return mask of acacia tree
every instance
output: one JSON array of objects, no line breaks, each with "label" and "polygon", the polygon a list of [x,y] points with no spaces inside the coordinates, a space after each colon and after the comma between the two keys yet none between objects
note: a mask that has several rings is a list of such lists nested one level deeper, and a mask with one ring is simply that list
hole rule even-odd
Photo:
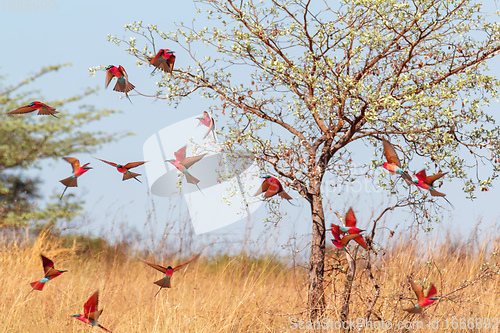
[{"label": "acacia tree", "polygon": [[[4,86],[0,81],[0,111],[2,118],[0,125],[0,226],[20,226],[30,221],[43,221],[53,223],[61,218],[71,218],[77,211],[81,209],[81,205],[67,200],[53,204],[49,204],[44,210],[33,210],[34,200],[40,196],[37,190],[41,180],[37,178],[33,178],[30,173],[22,173],[23,170],[37,168],[39,161],[52,158],[57,158],[76,153],[91,152],[104,143],[117,139],[120,135],[106,133],[98,131],[88,131],[81,129],[86,125],[109,115],[117,111],[104,109],[100,110],[88,105],[81,106],[78,112],[65,112],[70,103],[80,101],[87,96],[95,93],[96,89],[88,89],[81,94],[57,100],[47,101],[40,96],[38,91],[30,90],[32,83],[38,78],[59,70],[68,65],[46,66],[38,72],[28,77],[17,84]],[[26,105],[35,100],[39,100],[57,109],[61,113],[57,114],[58,119],[50,116],[36,116],[34,112],[26,115],[6,115],[6,113],[22,106]]]},{"label": "acacia tree", "polygon": [[[145,65],[160,47],[178,50],[177,63],[192,63],[186,67],[176,66],[172,75],[166,74],[158,84],[157,97],[176,103],[195,93],[212,100],[214,114],[230,118],[222,133],[227,150],[240,145],[253,153],[264,169],[270,170],[299,192],[311,206],[312,238],[309,271],[309,306],[311,318],[317,320],[325,308],[324,284],[325,237],[326,233],[322,186],[326,173],[340,184],[355,179],[351,168],[354,164],[349,149],[353,142],[362,141],[381,152],[380,139],[385,137],[398,144],[407,161],[418,155],[438,167],[450,171],[450,176],[464,181],[464,191],[472,195],[478,189],[488,190],[499,171],[498,126],[484,107],[497,93],[499,81],[487,72],[486,62],[500,52],[499,25],[482,12],[482,5],[468,0],[426,0],[402,1],[344,0],[334,4],[325,0],[322,4],[308,0],[227,1],[207,0],[194,2],[206,5],[208,16],[207,27],[197,27],[180,23],[176,31],[163,33],[157,26],[135,22],[124,27],[133,35],[141,36],[140,46],[136,38],[109,36],[111,42],[127,44],[126,51],[139,59],[138,65]],[[395,206],[382,210],[381,215],[395,207],[412,205],[415,210],[431,200],[415,190],[410,198],[400,200]],[[488,176],[481,179],[475,175],[481,161],[491,165]],[[380,178],[379,184],[393,191],[391,180]],[[356,165],[373,166],[378,162],[358,159]],[[379,218],[373,222],[372,238]],[[466,152],[472,159],[462,157]]]}]

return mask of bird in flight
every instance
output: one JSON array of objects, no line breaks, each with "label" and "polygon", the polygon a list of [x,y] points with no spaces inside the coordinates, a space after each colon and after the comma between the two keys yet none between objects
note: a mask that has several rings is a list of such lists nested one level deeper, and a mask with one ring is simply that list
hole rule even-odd
[{"label": "bird in flight", "polygon": [[413,184],[411,176],[405,171],[401,167],[401,163],[395,150],[391,143],[385,139],[382,139],[383,143],[384,150],[384,154],[387,160],[387,162],[382,163],[382,167],[389,171],[393,174],[399,173],[409,186]]},{"label": "bird in flight", "polygon": [[334,224],[331,224],[331,228],[329,229],[332,233],[334,239],[331,240],[334,246],[335,246],[339,249],[345,250],[347,248],[345,248],[347,244],[350,240],[354,239],[360,236],[360,234],[350,234],[342,237],[341,235],[341,231],[339,226]]},{"label": "bird in flight", "polygon": [[44,276],[41,280],[30,283],[33,288],[32,291],[37,290],[42,291],[44,286],[46,282],[55,278],[62,274],[63,273],[68,271],[64,270],[58,270],[54,268],[54,264],[53,261],[42,255],[41,256],[43,267],[45,274]]},{"label": "bird in flight", "polygon": [[158,291],[155,295],[156,296],[160,292],[162,288],[171,288],[171,278],[174,272],[185,266],[195,260],[201,255],[199,254],[194,257],[188,261],[180,265],[176,266],[172,268],[172,266],[165,267],[155,264],[151,263],[141,260],[143,262],[153,268],[165,274],[165,276],[161,279],[155,282],[153,282],[161,288]]},{"label": "bird in flight", "polygon": [[61,200],[64,194],[68,187],[77,187],[77,178],[92,168],[92,167],[87,166],[91,163],[87,163],[81,167],[78,159],[73,157],[64,157],[64,161],[65,160],[71,164],[73,169],[73,172],[71,176],[62,180],[59,181],[66,186],[66,187],[61,195],[60,200]]},{"label": "bird in flight", "polygon": [[418,314],[422,313],[424,308],[434,303],[437,299],[436,297],[432,297],[438,292],[436,288],[432,283],[428,291],[427,296],[424,297],[424,295],[422,287],[414,282],[411,278],[408,278],[410,282],[411,286],[417,297],[418,303],[413,306],[415,307],[408,308],[402,310],[412,313],[418,313]]},{"label": "bird in flight", "polygon": [[174,52],[168,49],[160,49],[156,55],[153,58],[149,59],[149,63],[155,67],[157,67],[153,70],[152,74],[156,69],[160,69],[163,71],[168,73],[172,73],[175,61],[176,56],[175,58]]},{"label": "bird in flight", "polygon": [[107,161],[102,159],[96,158],[97,159],[114,167],[118,170],[118,172],[122,173],[123,175],[122,181],[129,180],[127,179],[133,178],[139,182],[142,183],[138,178],[135,177],[142,175],[141,174],[132,172],[129,169],[137,167],[146,163],[146,161],[134,162],[130,162],[124,165],[119,164],[112,162]]},{"label": "bird in flight", "polygon": [[204,111],[202,116],[196,118],[200,120],[200,124],[199,122],[198,127],[201,123],[202,124],[207,127],[208,127],[208,131],[206,133],[203,138],[204,139],[208,136],[211,131],[212,133],[215,141],[215,123],[213,118],[211,117],[210,116],[207,111]]},{"label": "bird in flight", "polygon": [[429,190],[432,196],[437,196],[442,197],[454,208],[450,201],[449,201],[444,197],[447,195],[436,190],[433,186],[434,181],[435,181],[440,178],[447,174],[448,172],[442,173],[444,172],[440,172],[436,174],[431,176],[427,176],[426,173],[425,169],[422,170],[416,174],[416,176],[418,180],[414,181],[415,185],[419,187],[424,189]]},{"label": "bird in flight", "polygon": [[37,110],[39,111],[37,115],[51,115],[56,118],[59,118],[54,114],[59,113],[56,109],[38,101],[34,101],[27,105],[19,108],[15,110],[9,112],[6,114],[22,114],[32,112]]},{"label": "bird in flight", "polygon": [[134,89],[136,87],[131,83],[129,82],[127,74],[125,70],[121,65],[118,67],[110,65],[106,68],[106,72],[105,88],[107,88],[111,80],[115,77],[118,79],[113,90],[116,91],[125,93],[126,97],[131,101],[129,97],[128,92]]},{"label": "bird in flight", "polygon": [[97,290],[88,300],[84,305],[84,314],[76,314],[71,316],[85,323],[95,326],[99,327],[107,332],[112,332],[98,323],[98,320],[103,311],[102,309],[98,311],[98,299],[99,293]]},{"label": "bird in flight", "polygon": [[175,159],[169,159],[165,162],[169,162],[173,165],[186,176],[187,182],[196,185],[201,193],[201,189],[198,186],[199,180],[193,176],[189,173],[188,168],[203,158],[206,154],[199,155],[191,157],[186,157],[186,145],[174,153]]},{"label": "bird in flight", "polygon": [[277,194],[284,199],[288,200],[289,203],[293,205],[294,204],[289,201],[293,198],[285,192],[279,180],[276,178],[269,175],[263,176],[264,180],[257,192],[253,195],[256,196],[264,192],[264,198],[268,198],[273,196]]},{"label": "bird in flight", "polygon": [[[345,220],[345,227],[340,227],[340,230],[345,233],[352,234],[359,234],[365,230],[360,229],[356,227],[357,220],[352,209],[353,208],[350,208],[346,215]],[[353,239],[359,244],[359,245],[366,249],[368,249],[367,245],[363,237],[364,236],[359,235],[358,237]]]}]

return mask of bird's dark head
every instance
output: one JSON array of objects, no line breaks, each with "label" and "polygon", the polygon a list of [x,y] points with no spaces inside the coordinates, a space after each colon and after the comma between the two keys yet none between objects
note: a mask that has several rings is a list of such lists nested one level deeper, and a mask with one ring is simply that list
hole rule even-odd
[{"label": "bird's dark head", "polygon": [[74,315],[70,315],[70,317],[79,317],[82,315],[80,314],[76,314]]},{"label": "bird's dark head", "polygon": [[61,272],[61,274],[69,271],[66,270],[58,270],[60,274]]},{"label": "bird's dark head", "polygon": [[86,163],[82,168],[86,170],[93,169],[92,167],[88,166],[90,163]]},{"label": "bird's dark head", "polygon": [[173,159],[169,159],[165,160],[165,162],[174,162],[177,160]]},{"label": "bird's dark head", "polygon": [[106,67],[106,70],[108,70],[114,67],[113,65],[110,65]]},{"label": "bird's dark head", "polygon": [[267,175],[261,178],[266,179],[268,179],[272,177],[269,175]]},{"label": "bird's dark head", "polygon": [[168,266],[167,269],[169,270],[174,269],[170,266]]}]

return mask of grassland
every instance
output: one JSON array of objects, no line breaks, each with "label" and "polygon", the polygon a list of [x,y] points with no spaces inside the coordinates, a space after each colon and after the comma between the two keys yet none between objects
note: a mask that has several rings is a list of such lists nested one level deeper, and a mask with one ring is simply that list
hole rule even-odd
[{"label": "grassland", "polygon": [[[104,309],[100,323],[114,332],[297,332],[296,326],[307,327],[307,265],[291,265],[287,258],[257,257],[246,254],[227,256],[203,257],[173,275],[171,289],[163,289],[155,299],[158,288],[152,283],[160,278],[161,274],[139,261],[138,255],[114,252],[80,255],[76,247],[62,247],[60,240],[48,239],[43,232],[38,238],[1,239],[0,247],[0,332],[81,332],[100,331],[69,316],[83,311],[83,305],[95,290],[100,290],[100,308]],[[416,300],[407,280],[409,274],[426,289],[431,282],[435,283],[440,299],[426,310],[426,323],[439,321],[440,328],[435,332],[490,332],[492,329],[478,329],[480,321],[487,317],[493,323],[500,315],[497,304],[500,295],[497,250],[495,241],[489,242],[490,247],[468,243],[438,244],[425,254],[417,244],[401,239],[391,242],[390,246],[376,255],[371,254],[373,279],[369,277],[364,249],[359,251],[350,300],[349,318],[354,321],[366,318],[369,307],[375,296],[374,281],[379,286],[380,293],[370,315],[370,321],[390,322],[394,325],[401,321],[420,321],[420,317],[412,317],[401,309],[411,306]],[[346,254],[332,249],[327,262],[326,291],[327,309],[323,325],[331,325],[340,320],[340,309],[343,303],[345,286]],[[29,283],[43,277],[40,252],[53,259],[56,268],[70,271],[47,283],[42,292],[32,292]],[[409,332],[413,330],[378,327],[371,329],[359,326],[357,331],[376,332]],[[472,328],[452,329],[452,324],[477,318]],[[166,265],[180,263],[184,258],[170,258],[159,262]],[[140,258],[153,261],[157,258]]]}]

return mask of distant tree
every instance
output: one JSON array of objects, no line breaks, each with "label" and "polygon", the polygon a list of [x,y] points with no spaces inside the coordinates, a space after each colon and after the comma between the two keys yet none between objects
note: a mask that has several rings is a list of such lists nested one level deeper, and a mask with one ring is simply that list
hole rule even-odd
[{"label": "distant tree", "polygon": [[[0,112],[2,119],[0,123],[0,226],[20,226],[30,222],[38,221],[53,222],[61,218],[72,218],[82,207],[78,204],[69,202],[65,200],[49,205],[44,209],[34,209],[35,200],[40,197],[39,188],[41,180],[33,176],[33,171],[23,172],[37,168],[40,161],[46,159],[53,159],[74,154],[94,151],[97,147],[120,137],[115,135],[98,131],[86,131],[81,128],[117,111],[110,110],[99,110],[92,106],[86,105],[81,106],[79,112],[65,112],[71,102],[79,102],[87,96],[95,93],[96,89],[88,89],[84,93],[61,99],[49,101],[43,99],[37,91],[29,90],[30,84],[38,78],[59,70],[66,65],[45,67],[39,72],[27,78],[18,84],[5,86],[1,83],[6,81],[6,77],[0,77]],[[58,119],[51,116],[43,115],[37,116],[36,113],[8,115],[6,113],[37,100],[55,108],[61,112],[57,114]]]},{"label": "distant tree", "polygon": [[[196,27],[195,22],[187,24],[179,23],[176,32],[162,32],[157,25],[129,24],[124,27],[146,43],[138,45],[137,38],[109,36],[111,42],[128,45],[125,51],[138,58],[138,65],[145,65],[160,47],[178,51],[173,73],[156,78],[159,90],[154,96],[175,104],[195,93],[208,98],[216,115],[226,115],[231,119],[221,132],[226,150],[241,146],[253,153],[263,169],[273,173],[299,192],[311,204],[312,238],[309,271],[309,305],[311,320],[321,317],[325,308],[324,277],[325,243],[324,176],[329,173],[329,183],[343,184],[355,181],[364,173],[353,167],[361,165],[364,171],[380,163],[380,158],[352,156],[352,143],[360,141],[376,150],[382,156],[381,138],[391,139],[407,162],[418,155],[436,170],[443,168],[450,171],[449,176],[464,181],[464,191],[472,198],[475,190],[487,190],[500,171],[498,138],[500,129],[484,106],[498,95],[499,81],[487,71],[486,61],[500,53],[500,31],[497,17],[483,13],[482,4],[467,0],[422,0],[410,1],[352,0],[315,2],[309,0],[227,1],[208,0],[194,2],[207,5],[209,27]],[[398,207],[411,206],[417,218],[432,218],[431,214],[418,213],[436,203],[424,192],[412,187],[412,196],[400,196],[395,206],[381,208],[380,216],[374,220],[371,238],[375,235],[376,223],[384,213]],[[382,173],[378,184],[394,194],[406,185],[395,187],[387,173]],[[350,281],[346,281],[346,307],[342,308],[341,318],[346,320],[349,310]],[[480,175],[476,172],[483,163],[488,165]],[[352,267],[347,280],[355,275]]]}]

